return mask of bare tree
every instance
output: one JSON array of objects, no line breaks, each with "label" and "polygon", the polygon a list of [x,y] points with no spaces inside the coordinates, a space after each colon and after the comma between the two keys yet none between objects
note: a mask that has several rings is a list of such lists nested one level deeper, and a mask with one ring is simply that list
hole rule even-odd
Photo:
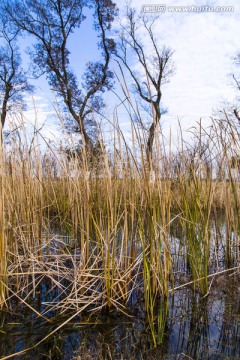
[{"label": "bare tree", "polygon": [[[144,16],[137,15],[134,9],[127,7],[126,14],[126,19],[127,23],[122,25],[122,29],[116,53],[117,56],[122,62],[127,69],[133,82],[134,90],[146,104],[150,106],[153,119],[148,129],[147,148],[147,157],[150,162],[152,159],[153,146],[156,130],[161,118],[162,110],[161,106],[162,92],[162,86],[168,82],[174,71],[172,59],[173,51],[165,46],[159,47],[157,39],[154,34],[153,26],[158,18],[148,18]],[[133,62],[131,61],[134,55],[139,71],[135,71]],[[145,42],[141,41],[141,32],[145,39]],[[148,40],[149,49],[145,46]]]},{"label": "bare tree", "polygon": [[2,132],[4,128],[8,111],[14,108],[19,104],[23,104],[23,96],[26,91],[31,91],[32,89],[27,80],[26,72],[21,68],[21,58],[18,46],[17,45],[17,38],[19,34],[19,29],[15,27],[10,25],[7,18],[2,15],[0,19],[0,36],[2,43],[0,47],[0,90],[1,132],[1,141],[3,141],[3,137]]},{"label": "bare tree", "polygon": [[[82,136],[83,141],[88,147],[90,151],[94,148],[94,135],[96,132],[94,119],[92,115],[93,111],[99,111],[104,105],[100,94],[112,86],[111,80],[113,75],[109,68],[110,56],[114,48],[114,41],[106,36],[116,13],[116,5],[110,0],[92,0],[88,1],[80,0],[25,0],[21,1],[5,0],[5,12],[10,15],[13,22],[22,30],[33,36],[36,40],[31,55],[35,68],[35,77],[45,74],[51,87],[64,102],[65,106],[70,113],[74,123],[75,128]],[[83,11],[84,6],[93,8],[94,14],[94,25],[99,37],[99,45],[102,55],[102,61],[92,61],[87,64],[83,79],[82,87],[80,89],[77,78],[70,65],[68,42],[70,36],[76,29],[80,27],[82,22],[85,18]]]}]

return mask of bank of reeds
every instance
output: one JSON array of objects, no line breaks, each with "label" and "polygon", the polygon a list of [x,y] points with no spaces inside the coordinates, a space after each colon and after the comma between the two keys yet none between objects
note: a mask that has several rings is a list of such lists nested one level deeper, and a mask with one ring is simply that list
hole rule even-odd
[{"label": "bank of reeds", "polygon": [[[201,125],[196,129],[191,144],[182,138],[181,148],[173,148],[170,142],[167,146],[162,135],[158,133],[151,165],[147,163],[144,148],[144,135],[136,125],[132,123],[132,143],[128,143],[115,124],[113,132],[113,141],[109,148],[103,147],[104,140],[99,138],[101,150],[97,158],[93,159],[86,151],[66,151],[48,146],[44,154],[39,150],[39,146],[20,145],[15,136],[1,152],[0,158],[0,259],[0,307],[9,306],[13,297],[31,307],[28,300],[35,297],[41,283],[47,279],[50,292],[55,294],[51,301],[46,300],[40,316],[47,317],[48,311],[57,310],[62,314],[74,311],[75,315],[87,310],[93,312],[105,309],[131,315],[131,308],[142,302],[155,342],[161,341],[167,312],[168,292],[178,286],[176,274],[181,270],[183,280],[187,273],[195,291],[200,290],[204,296],[209,290],[209,273],[239,264],[239,188],[238,131],[226,116],[224,129],[220,129],[214,121],[210,133],[203,129]],[[220,221],[220,214],[224,220]]]}]

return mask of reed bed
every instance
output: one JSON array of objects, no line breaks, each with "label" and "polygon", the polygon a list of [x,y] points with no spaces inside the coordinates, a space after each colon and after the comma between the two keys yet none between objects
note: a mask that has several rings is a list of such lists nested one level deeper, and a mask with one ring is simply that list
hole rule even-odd
[{"label": "reed bed", "polygon": [[[68,152],[48,146],[45,152],[40,151],[38,145],[32,146],[18,142],[15,135],[6,146],[1,148],[0,159],[0,307],[11,307],[13,297],[48,321],[55,321],[49,314],[68,315],[70,320],[83,312],[116,311],[133,317],[131,309],[141,303],[152,333],[155,344],[162,341],[168,309],[168,295],[184,281],[193,284],[194,291],[199,291],[204,297],[210,289],[209,276],[225,269],[239,268],[239,191],[238,131],[233,123],[225,116],[224,128],[219,126],[218,120],[213,121],[210,131],[203,129],[200,123],[194,134],[192,145],[182,139],[180,148],[172,149],[171,142],[166,146],[161,132],[157,134],[152,162],[148,164],[144,150],[144,133],[132,122],[132,144],[128,143],[115,123],[113,130],[113,143],[108,149],[103,146],[104,139],[98,138],[101,150],[95,159],[84,150]],[[44,298],[39,309],[32,307],[29,299]],[[40,286],[44,282],[48,284],[47,289]],[[63,322],[58,329],[67,322]]]}]

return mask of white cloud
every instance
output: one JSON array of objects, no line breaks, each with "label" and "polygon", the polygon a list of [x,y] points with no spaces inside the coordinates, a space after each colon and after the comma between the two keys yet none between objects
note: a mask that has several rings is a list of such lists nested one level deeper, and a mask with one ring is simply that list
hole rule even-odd
[{"label": "white cloud", "polygon": [[[227,0],[221,3],[217,1],[208,2],[208,5],[215,6],[235,6],[234,12],[228,13],[223,12],[219,13],[207,12],[196,13],[190,12],[174,13],[167,11],[167,6],[183,6],[192,5],[193,1],[177,0],[179,1],[168,0],[166,6],[166,12],[160,15],[155,25],[155,32],[160,44],[165,44],[175,50],[174,59],[176,66],[176,73],[163,92],[163,99],[164,103],[168,108],[170,114],[191,115],[211,115],[212,109],[218,107],[223,98],[229,101],[234,99],[236,92],[231,84],[231,79],[229,76],[234,70],[233,57],[237,51],[240,51],[239,37],[240,29],[239,15],[240,9],[238,5],[236,6],[231,0]],[[164,0],[159,1],[147,0],[139,1],[133,0],[131,4],[140,11],[144,4],[163,4]],[[201,1],[195,1],[193,5],[202,6],[206,4]]]}]

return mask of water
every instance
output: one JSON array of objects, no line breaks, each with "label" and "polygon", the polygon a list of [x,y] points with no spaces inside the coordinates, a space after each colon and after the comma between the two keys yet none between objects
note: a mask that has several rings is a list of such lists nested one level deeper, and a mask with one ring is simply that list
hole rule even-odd
[{"label": "water", "polygon": [[[28,349],[25,353],[10,357],[14,359],[79,359],[84,360],[99,359],[140,359],[198,359],[203,360],[240,359],[240,273],[231,271],[209,279],[209,293],[205,297],[188,285],[170,294],[167,305],[160,299],[155,311],[153,322],[149,323],[144,307],[142,288],[133,292],[129,302],[129,307],[122,312],[102,310],[94,311],[96,303],[88,306],[87,311],[78,311],[77,296],[74,300],[74,284],[82,284],[78,277],[78,270],[81,264],[81,251],[71,246],[72,239],[54,234],[43,249],[43,260],[37,262],[35,258],[22,260],[22,267],[31,265],[35,272],[34,276],[19,276],[18,280],[23,289],[18,298],[12,296],[10,311],[0,312],[0,359]],[[183,235],[173,232],[171,244],[171,253],[174,264],[175,287],[190,280],[186,259],[186,249],[181,239]],[[209,261],[211,273],[225,269],[224,256],[224,234],[218,247],[213,249]],[[97,288],[94,275],[93,280],[89,282],[89,297],[87,301],[101,292],[101,287]],[[20,302],[19,298],[25,299],[25,303]],[[220,230],[224,233],[224,223]],[[15,269],[16,274],[22,269]],[[76,292],[83,299],[82,293]],[[93,270],[97,266],[93,263]],[[41,318],[36,311],[42,314]],[[52,336],[46,337],[53,332]]]},{"label": "water", "polygon": [[[198,293],[194,293],[190,287],[181,289],[169,297],[169,307],[166,323],[162,326],[157,326],[157,318],[154,326],[156,338],[159,332],[164,333],[162,343],[154,348],[151,332],[145,316],[145,312],[140,303],[136,303],[131,312],[133,317],[129,317],[122,315],[118,312],[84,315],[75,318],[69,323],[47,339],[35,349],[30,350],[26,353],[12,359],[71,359],[78,356],[79,359],[189,359],[209,359],[213,360],[228,359],[240,359],[240,291],[239,274],[225,277],[220,277],[213,287],[209,296],[203,297]],[[32,346],[61,324],[67,317],[57,317],[53,324],[41,319],[29,309],[18,304],[14,314],[2,312],[0,316],[0,354],[1,358]],[[37,302],[36,298],[33,304],[36,308]]]}]

